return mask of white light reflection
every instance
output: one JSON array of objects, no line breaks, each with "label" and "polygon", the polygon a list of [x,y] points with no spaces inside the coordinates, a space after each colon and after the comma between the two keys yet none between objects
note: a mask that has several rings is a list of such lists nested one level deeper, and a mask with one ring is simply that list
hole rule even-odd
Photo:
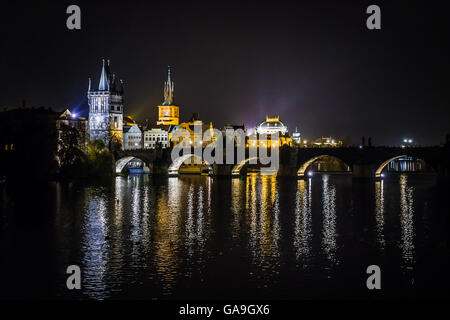
[{"label": "white light reflection", "polygon": [[335,186],[329,184],[329,175],[323,175],[323,194],[322,198],[323,212],[323,228],[322,233],[323,237],[322,242],[322,247],[326,254],[328,259],[333,263],[338,263],[336,255],[336,191]]},{"label": "white light reflection", "polygon": [[81,249],[83,253],[83,257],[81,269],[83,270],[82,286],[87,294],[92,298],[99,299],[103,299],[108,297],[108,293],[105,281],[105,274],[107,269],[108,253],[107,249],[108,245],[106,239],[107,235],[106,220],[107,209],[106,192],[103,190],[97,192],[91,188],[87,188],[87,208],[85,208]]},{"label": "white light reflection", "polygon": [[402,257],[405,264],[406,269],[413,269],[415,251],[414,242],[414,224],[413,217],[414,219],[413,196],[414,188],[408,185],[408,179],[407,175],[400,175],[400,207],[401,241]]}]

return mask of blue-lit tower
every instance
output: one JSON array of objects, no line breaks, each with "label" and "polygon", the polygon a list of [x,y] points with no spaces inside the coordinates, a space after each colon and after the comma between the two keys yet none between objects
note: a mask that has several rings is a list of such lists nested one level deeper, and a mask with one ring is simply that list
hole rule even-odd
[{"label": "blue-lit tower", "polygon": [[104,59],[99,83],[98,90],[91,90],[91,79],[89,79],[89,84],[87,93],[89,109],[89,126],[90,140],[102,140],[108,148],[123,148],[123,83],[122,79],[118,85],[115,75],[110,73],[109,58],[106,65]]}]

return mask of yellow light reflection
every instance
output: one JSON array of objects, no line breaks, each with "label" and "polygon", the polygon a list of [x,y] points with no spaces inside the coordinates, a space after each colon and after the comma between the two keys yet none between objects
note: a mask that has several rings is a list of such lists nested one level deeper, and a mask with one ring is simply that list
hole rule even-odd
[{"label": "yellow light reflection", "polygon": [[312,202],[311,183],[302,179],[297,182],[296,204],[295,211],[295,232],[294,245],[296,252],[296,258],[300,260],[301,259],[304,266],[308,265],[309,260],[311,256],[312,225],[311,224]]}]

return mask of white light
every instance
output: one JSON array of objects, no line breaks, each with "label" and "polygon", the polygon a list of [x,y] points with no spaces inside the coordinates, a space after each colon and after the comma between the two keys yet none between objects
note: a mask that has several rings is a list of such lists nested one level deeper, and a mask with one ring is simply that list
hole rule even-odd
[{"label": "white light", "polygon": [[308,172],[308,176],[311,177],[313,176],[313,173],[310,169]]},{"label": "white light", "polygon": [[403,142],[406,143],[408,142],[408,139],[404,139]]},{"label": "white light", "polygon": [[381,173],[381,177],[384,177],[386,175],[383,173]]},{"label": "white light", "polygon": [[71,114],[72,118],[76,118],[77,116],[77,114],[75,113],[73,113]]},{"label": "white light", "polygon": [[412,143],[412,139],[408,139],[410,140],[407,142]]}]

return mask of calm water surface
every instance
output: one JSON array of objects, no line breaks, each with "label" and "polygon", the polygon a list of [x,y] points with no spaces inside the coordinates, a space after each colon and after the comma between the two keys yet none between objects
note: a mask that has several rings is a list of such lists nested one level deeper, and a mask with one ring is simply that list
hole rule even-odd
[{"label": "calm water surface", "polygon": [[[448,297],[446,271],[448,267],[448,186],[439,184],[433,176],[397,175],[383,181],[359,181],[347,176],[316,175],[310,181],[250,175],[240,179],[222,179],[199,176],[182,176],[178,178],[155,178],[147,176],[118,177],[97,184],[78,184],[56,183],[24,186],[19,190],[4,186],[0,186],[0,298],[109,299],[114,298],[165,299],[170,298],[275,298],[279,299],[369,297]],[[375,292],[366,290],[366,267],[373,264],[380,265],[382,272],[382,291]],[[73,264],[80,265],[82,272],[82,288],[79,292],[66,290],[66,267]]]}]

